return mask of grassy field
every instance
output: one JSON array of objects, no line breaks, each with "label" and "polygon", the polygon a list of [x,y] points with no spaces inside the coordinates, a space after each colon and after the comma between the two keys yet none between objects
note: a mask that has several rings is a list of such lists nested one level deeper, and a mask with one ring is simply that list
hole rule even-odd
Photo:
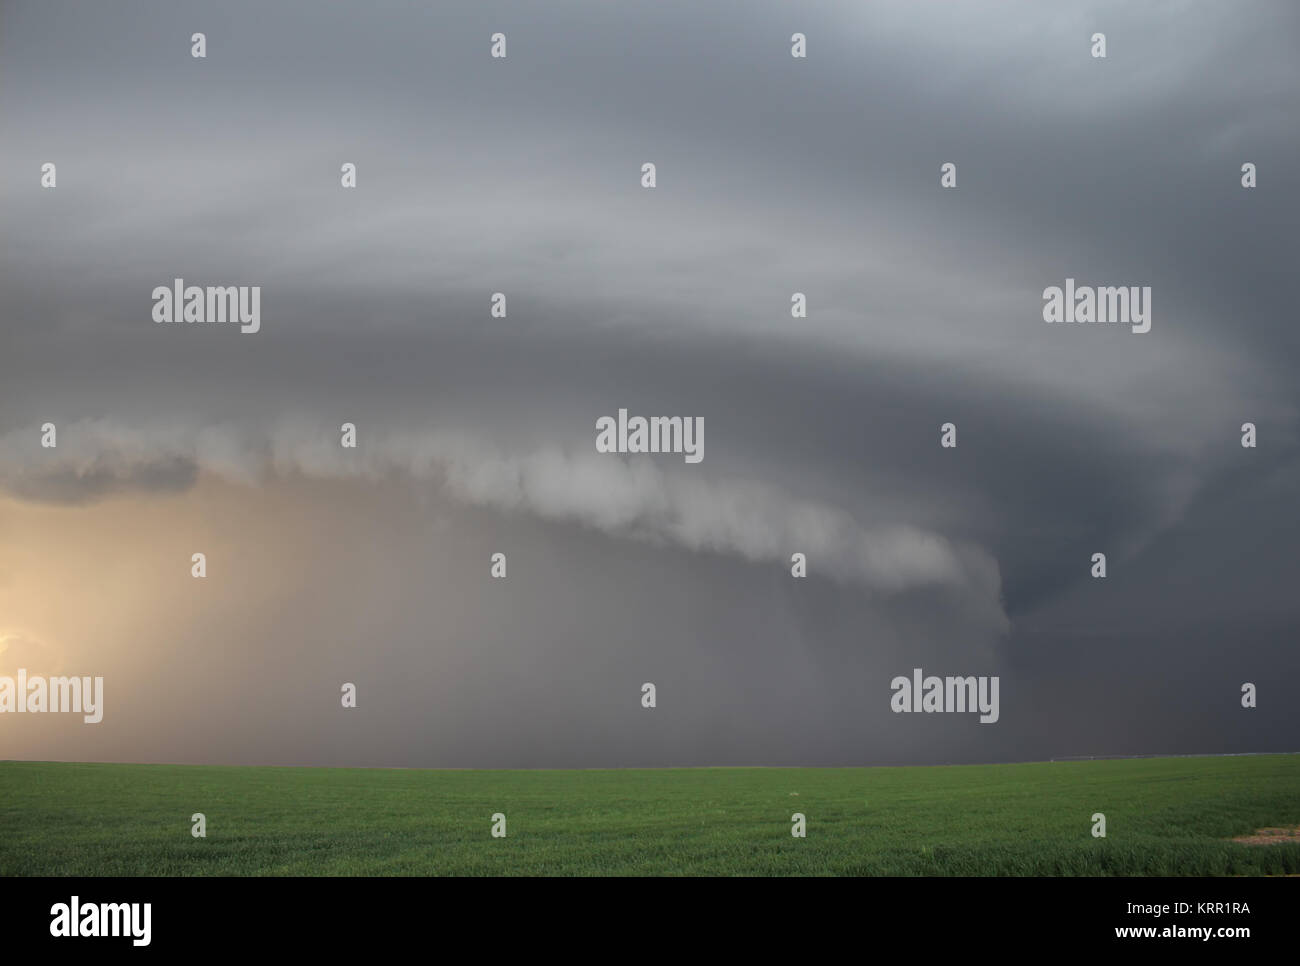
[{"label": "grassy field", "polygon": [[[1197,875],[1300,873],[1300,844],[1251,847],[1226,840],[1262,827],[1300,824],[1300,755],[1231,758],[1161,759],[977,766],[850,769],[702,769],[565,771],[440,771],[0,762],[0,875],[497,875],[701,874],[992,875]],[[207,838],[192,838],[190,817],[197,811],[207,815]],[[490,837],[491,815],[507,814],[507,837]],[[807,815],[807,838],[791,837],[791,814]],[[1091,836],[1093,812],[1106,815],[1107,838]]]}]

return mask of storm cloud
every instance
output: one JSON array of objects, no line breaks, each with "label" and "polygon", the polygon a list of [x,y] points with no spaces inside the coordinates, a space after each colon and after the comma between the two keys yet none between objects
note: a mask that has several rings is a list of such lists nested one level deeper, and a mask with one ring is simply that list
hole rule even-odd
[{"label": "storm cloud", "polygon": [[[94,730],[30,723],[0,733],[2,757],[535,767],[985,761],[1081,754],[1293,750],[1300,736],[1294,604],[1300,349],[1291,290],[1300,194],[1291,172],[1300,150],[1300,14],[1291,3],[1087,3],[1065,11],[1037,3],[587,3],[418,5],[5,3],[0,12],[0,583],[1,633],[106,678],[108,712]],[[1001,720],[980,729],[946,715],[891,715],[889,680],[920,665],[930,674],[1001,675]],[[595,420],[620,410],[704,418],[706,459],[597,454]],[[150,291],[177,278],[196,285],[261,285],[262,329],[152,322]],[[1065,283],[1152,286],[1152,329],[1044,323],[1042,292]],[[1258,683],[1261,707],[1247,714],[1237,699],[1242,681]],[[358,683],[356,715],[337,708],[341,682]],[[660,707],[639,707],[642,682],[657,682]],[[808,35],[808,59],[789,57],[792,32]],[[508,35],[507,59],[488,57],[493,32]],[[194,551],[210,559],[205,581],[188,576]],[[493,552],[510,558],[505,581],[488,575]],[[1093,32],[1107,33],[1107,59],[1088,56]],[[339,447],[341,423],[357,425],[357,449]],[[58,188],[39,186],[44,162],[58,163]],[[942,163],[957,164],[957,188],[939,188]],[[792,553],[808,555],[808,579],[790,576]],[[206,32],[208,57],[190,57],[192,32]],[[339,187],[342,163],[357,164],[357,188]],[[1257,164],[1259,187],[1241,188],[1242,163]],[[492,293],[508,295],[508,317],[489,315]],[[1089,575],[1093,553],[1107,553],[1107,578]],[[793,292],[807,294],[807,318],[791,317]],[[1244,422],[1257,425],[1258,447],[1239,445]],[[646,161],[657,164],[657,188],[639,186]],[[58,426],[58,447],[41,447],[44,423]]]}]

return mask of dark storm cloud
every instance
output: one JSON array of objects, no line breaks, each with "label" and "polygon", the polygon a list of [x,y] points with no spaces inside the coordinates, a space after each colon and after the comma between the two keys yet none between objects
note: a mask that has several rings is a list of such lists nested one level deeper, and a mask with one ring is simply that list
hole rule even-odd
[{"label": "dark storm cloud", "polygon": [[55,471],[27,474],[11,479],[10,492],[21,499],[42,502],[77,504],[99,499],[124,491],[175,492],[189,488],[197,480],[198,466],[194,461],[183,458],[152,458],[140,463],[129,462],[124,465],[95,465],[82,469],[59,468]]},{"label": "dark storm cloud", "polygon": [[[1300,15],[1290,5],[1098,4],[1067,13],[1038,4],[488,4],[275,7],[6,5],[0,23],[0,197],[11,229],[0,236],[0,482],[23,500],[83,503],[133,489],[182,492],[207,472],[242,486],[320,488],[382,530],[394,516],[368,489],[400,477],[429,490],[476,564],[443,580],[451,598],[478,599],[480,533],[494,533],[547,572],[532,597],[513,553],[510,605],[490,618],[470,609],[439,645],[466,685],[442,681],[433,718],[398,699],[393,719],[321,753],[307,737],[147,746],[144,756],[361,763],[579,765],[974,760],[1113,750],[1221,750],[1226,718],[1185,713],[1176,689],[1142,704],[1123,664],[1140,632],[1148,667],[1185,662],[1179,636],[1189,595],[1212,600],[1191,653],[1208,653],[1211,626],[1237,626],[1260,666],[1280,671],[1276,632],[1295,611],[1267,577],[1286,555],[1234,558],[1230,578],[1212,562],[1233,533],[1259,532],[1296,492],[1296,338],[1290,279],[1300,201],[1286,165],[1297,156]],[[655,487],[605,486],[579,462],[545,498],[475,471],[471,487],[392,456],[453,435],[483,442],[510,480],[531,460],[590,453],[595,419],[618,410],[704,416],[707,458],[696,470],[666,465]],[[841,514],[865,537],[912,527],[982,561],[961,582],[891,589],[831,548],[792,589],[786,551],[754,553],[803,502]],[[1006,711],[993,728],[888,713],[888,681],[918,663],[936,673],[1003,673]],[[149,291],[179,275],[194,284],[261,284],[264,320],[260,334],[151,323]],[[1043,324],[1041,290],[1065,281],[1153,286],[1152,333]],[[370,685],[400,694],[420,639],[448,615],[409,594],[370,632],[386,659]],[[245,628],[287,666],[319,670],[325,691],[350,671],[313,656],[308,635],[273,607]],[[623,705],[629,678],[675,681],[653,734]],[[756,485],[776,494],[759,513],[718,520],[737,500],[683,497],[686,478],[720,493]],[[1187,685],[1200,707],[1236,690],[1235,670],[1217,663]],[[344,419],[358,423],[365,474],[338,471],[333,436]],[[1298,735],[1294,715],[1234,736],[1251,748]],[[1097,722],[1106,687],[1137,702],[1122,726]],[[322,569],[317,585],[365,595],[371,575]],[[1176,585],[1158,578],[1171,543],[1192,538]],[[389,551],[416,571],[429,552],[396,540]],[[36,426],[59,422],[60,452],[41,451]],[[1107,551],[1113,576],[1089,580],[1089,556]],[[510,58],[491,62],[487,37],[505,30]],[[57,191],[38,188],[41,162],[59,163]],[[1241,450],[1239,425],[1259,423],[1261,448]],[[509,294],[508,320],[487,317],[491,292]],[[1086,56],[1093,30],[1108,33],[1107,61]],[[338,188],[341,161],[359,164],[359,188]],[[958,163],[958,190],[938,189],[942,161]],[[939,449],[939,424],[958,423],[959,449]],[[787,56],[794,30],[810,37],[806,63]],[[790,292],[808,292],[809,319],[790,318]],[[654,193],[637,187],[645,160],[660,166]],[[1238,187],[1245,160],[1260,165],[1260,188]],[[189,58],[192,31],[208,33],[208,59]],[[306,699],[292,714],[335,729]],[[645,513],[657,541],[627,541]],[[1272,500],[1239,498],[1273,479]],[[624,492],[647,503],[601,507]]]}]

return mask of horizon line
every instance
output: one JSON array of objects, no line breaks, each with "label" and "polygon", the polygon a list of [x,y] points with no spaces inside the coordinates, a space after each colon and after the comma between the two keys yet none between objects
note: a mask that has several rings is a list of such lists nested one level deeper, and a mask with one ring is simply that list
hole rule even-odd
[{"label": "horizon line", "polygon": [[331,770],[372,770],[484,772],[617,771],[727,770],[837,770],[883,768],[991,767],[1005,765],[1072,763],[1091,761],[1139,760],[1186,758],[1277,756],[1298,755],[1300,751],[1247,751],[1210,753],[1163,753],[1120,755],[1085,755],[1008,761],[896,764],[816,765],[665,765],[643,766],[553,767],[463,767],[364,765],[222,764],[183,762],[90,761],[52,759],[20,759],[0,758],[0,764],[53,764],[132,765],[150,767],[239,768],[285,768]]}]

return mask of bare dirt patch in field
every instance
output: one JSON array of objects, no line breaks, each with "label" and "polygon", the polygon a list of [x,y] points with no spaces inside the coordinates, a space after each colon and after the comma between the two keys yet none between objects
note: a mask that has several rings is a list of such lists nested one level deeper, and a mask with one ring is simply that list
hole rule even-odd
[{"label": "bare dirt patch in field", "polygon": [[1286,843],[1300,843],[1300,827],[1291,828],[1281,827],[1260,828],[1252,835],[1235,837],[1231,841],[1249,845],[1270,845]]}]

